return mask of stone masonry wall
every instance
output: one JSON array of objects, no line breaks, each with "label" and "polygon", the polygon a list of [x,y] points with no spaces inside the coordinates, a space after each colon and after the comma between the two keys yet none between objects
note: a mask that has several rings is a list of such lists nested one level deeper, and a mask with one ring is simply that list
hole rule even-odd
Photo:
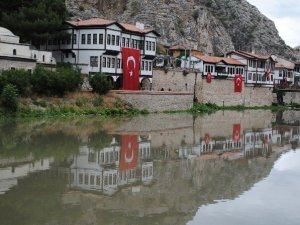
[{"label": "stone masonry wall", "polygon": [[180,92],[161,92],[135,91],[137,92],[131,91],[118,91],[118,97],[122,100],[126,102],[136,108],[141,109],[145,109],[151,112],[160,112],[170,110],[183,110],[191,108],[193,105],[193,93],[184,92],[178,93]]},{"label": "stone masonry wall", "polygon": [[153,70],[153,79],[152,90],[160,90],[163,88],[164,90],[181,91],[188,91],[194,94],[194,86],[195,88],[195,96],[198,100],[198,102],[205,103],[214,103],[221,106],[224,104],[226,106],[242,105],[249,106],[258,106],[271,105],[273,101],[272,89],[263,87],[248,87],[243,84],[242,93],[234,93],[234,83],[233,79],[213,79],[211,83],[207,83],[205,79],[204,80],[199,72],[197,75],[193,72],[183,75],[183,71],[177,70],[169,70],[167,73],[163,70]]}]

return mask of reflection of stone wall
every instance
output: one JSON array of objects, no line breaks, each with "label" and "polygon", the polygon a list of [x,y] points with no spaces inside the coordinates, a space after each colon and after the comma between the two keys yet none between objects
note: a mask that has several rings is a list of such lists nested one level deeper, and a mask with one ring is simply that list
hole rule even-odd
[{"label": "reflection of stone wall", "polygon": [[246,129],[257,129],[270,128],[272,120],[276,115],[270,111],[264,110],[256,111],[258,110],[249,110],[247,111],[240,112],[236,111],[219,111],[215,113],[210,115],[200,116],[196,119],[195,124],[195,134],[196,138],[203,138],[206,133],[210,134],[211,137],[219,137],[217,136],[226,137],[231,136],[233,131],[233,124],[241,124],[241,132]]}]

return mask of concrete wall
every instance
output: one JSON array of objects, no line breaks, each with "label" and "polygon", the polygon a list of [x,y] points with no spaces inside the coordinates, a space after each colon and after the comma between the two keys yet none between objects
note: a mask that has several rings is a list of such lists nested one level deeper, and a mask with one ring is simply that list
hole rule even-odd
[{"label": "concrete wall", "polygon": [[234,79],[213,79],[211,83],[207,83],[206,79],[202,79],[201,73],[196,75],[193,71],[185,75],[184,76],[183,71],[179,70],[169,70],[167,73],[163,70],[154,70],[152,88],[154,90],[160,90],[163,88],[164,90],[181,91],[186,91],[194,93],[194,86],[196,96],[199,102],[204,103],[214,103],[218,105],[223,105],[223,100],[225,106],[241,105],[250,106],[258,106],[271,105],[273,101],[272,88],[258,87],[246,87],[243,83],[242,93],[234,93]]},{"label": "concrete wall", "polygon": [[0,70],[10,70],[13,66],[13,68],[18,69],[33,70],[35,68],[36,64],[35,62],[28,61],[18,61],[6,59],[0,59]]},{"label": "concrete wall", "polygon": [[193,104],[193,94],[186,92],[157,92],[151,91],[153,92],[143,91],[119,91],[117,93],[119,98],[133,106],[135,108],[141,109],[145,109],[151,112],[160,112],[170,110],[183,110],[191,108]]},{"label": "concrete wall", "polygon": [[283,102],[286,104],[295,103],[300,104],[300,92],[285,92],[283,96]]}]

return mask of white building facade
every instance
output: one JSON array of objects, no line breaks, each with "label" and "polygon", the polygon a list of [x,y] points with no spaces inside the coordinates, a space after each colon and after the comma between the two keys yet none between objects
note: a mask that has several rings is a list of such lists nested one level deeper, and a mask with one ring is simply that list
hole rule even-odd
[{"label": "white building facade", "polygon": [[32,71],[38,63],[46,67],[54,68],[56,64],[55,60],[52,56],[52,52],[46,51],[40,51],[31,46],[32,45],[20,43],[20,38],[7,29],[0,26],[0,70],[21,69]]},{"label": "white building facade", "polygon": [[[246,65],[245,78],[245,84],[249,86],[256,86],[256,85],[268,87],[273,87],[274,75],[275,61],[271,55],[261,55],[253,53],[246,52],[240,51],[234,51],[227,53],[227,56],[236,60],[237,60]],[[270,70],[269,79],[267,79],[267,71]]]},{"label": "white building facade", "polygon": [[67,31],[70,35],[70,39],[64,40],[50,41],[43,48],[52,51],[58,63],[59,62],[69,63],[80,68],[82,74],[104,73],[110,77],[115,83],[116,87],[120,87],[123,70],[122,69],[122,48],[132,48],[140,50],[140,82],[146,79],[152,83],[152,75],[153,61],[156,55],[156,40],[159,35],[152,29],[145,29],[143,24],[137,23],[136,25],[121,23],[111,20],[106,20],[98,18],[91,18],[93,19],[70,21],[66,22],[67,26]]}]

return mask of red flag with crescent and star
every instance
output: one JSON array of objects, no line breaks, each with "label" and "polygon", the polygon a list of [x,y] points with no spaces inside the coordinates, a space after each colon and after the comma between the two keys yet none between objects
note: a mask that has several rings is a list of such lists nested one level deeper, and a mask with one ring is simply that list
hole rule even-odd
[{"label": "red flag with crescent and star", "polygon": [[139,84],[140,61],[140,50],[136,49],[128,48],[122,48],[123,66],[123,90],[139,90],[140,85]]},{"label": "red flag with crescent and star", "polygon": [[207,83],[211,83],[212,77],[211,73],[209,71],[207,74],[206,81],[207,79]]},{"label": "red flag with crescent and star", "polygon": [[241,125],[239,124],[234,124],[233,127],[233,135],[232,137],[233,141],[237,142],[240,141],[241,135]]},{"label": "red flag with crescent and star", "polygon": [[266,77],[267,81],[270,81],[271,77],[271,74],[270,65],[267,66]]},{"label": "red flag with crescent and star", "polygon": [[234,92],[242,92],[242,82],[243,80],[242,75],[235,75],[234,80]]},{"label": "red flag with crescent and star", "polygon": [[121,139],[121,144],[120,163],[120,171],[127,171],[131,169],[133,169],[137,167],[138,155],[138,147],[139,149],[138,139],[137,135],[123,135]]}]

